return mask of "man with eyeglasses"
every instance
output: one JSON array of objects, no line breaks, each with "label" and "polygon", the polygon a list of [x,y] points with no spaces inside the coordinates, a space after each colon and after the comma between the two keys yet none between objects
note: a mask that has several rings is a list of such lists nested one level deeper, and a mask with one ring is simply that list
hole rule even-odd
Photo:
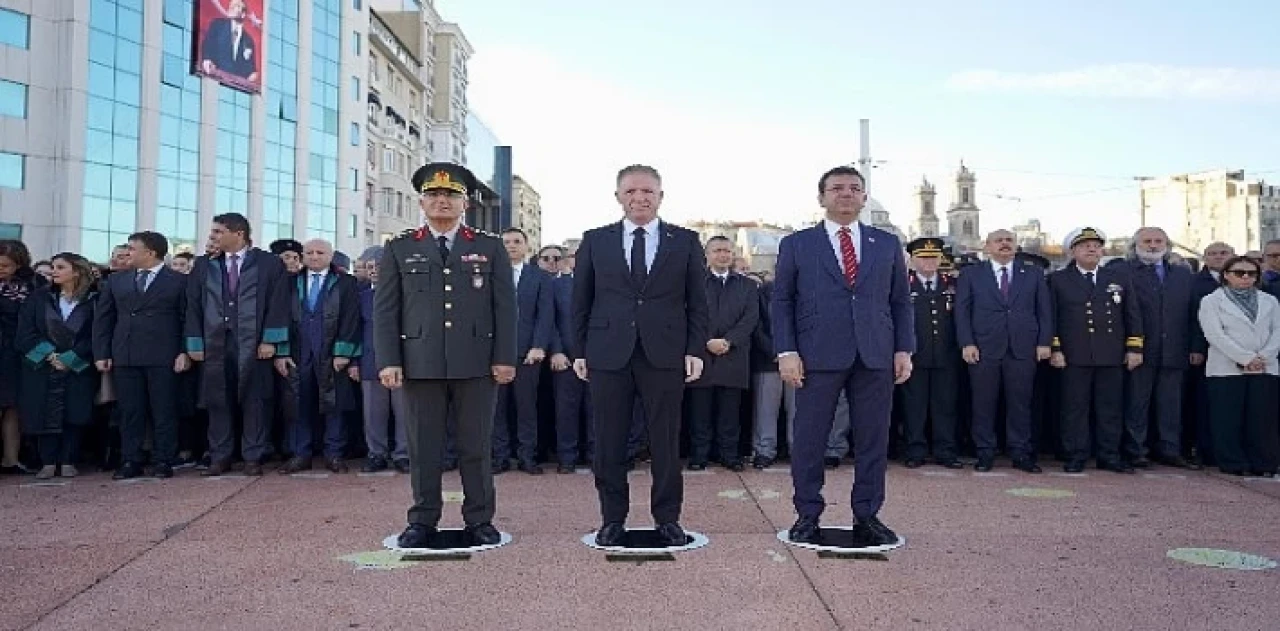
[{"label": "man with eyeglasses", "polygon": [[1264,245],[1263,252],[1263,281],[1268,284],[1274,283],[1280,280],[1280,239],[1274,239],[1269,241]]},{"label": "man with eyeglasses", "polygon": [[542,248],[538,253],[537,262],[539,268],[555,277],[561,276],[562,271],[559,263],[564,259],[564,251],[560,246],[550,245]]}]

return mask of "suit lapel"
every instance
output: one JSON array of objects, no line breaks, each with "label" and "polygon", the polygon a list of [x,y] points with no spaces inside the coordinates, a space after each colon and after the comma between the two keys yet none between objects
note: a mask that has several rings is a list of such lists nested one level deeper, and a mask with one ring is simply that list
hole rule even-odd
[{"label": "suit lapel", "polygon": [[671,258],[671,252],[679,246],[675,241],[675,231],[664,221],[659,221],[659,227],[660,235],[657,250],[653,261],[646,277],[646,287],[656,275],[660,273],[661,269],[665,262]]},{"label": "suit lapel", "polygon": [[1017,264],[1016,258],[1011,264],[1010,281],[1009,296],[1008,300],[1010,304],[1015,302],[1019,294],[1028,281],[1027,280],[1025,265]]},{"label": "suit lapel", "polygon": [[863,224],[859,226],[860,237],[857,278],[855,278],[855,291],[864,284],[857,279],[864,278],[871,278],[870,273],[877,263],[877,253],[879,249],[879,245],[869,228]]},{"label": "suit lapel", "polygon": [[811,229],[811,246],[817,252],[822,265],[840,284],[847,287],[847,283],[843,274],[840,264],[837,259],[838,255],[831,243],[830,238],[825,228],[825,223],[821,221]]},{"label": "suit lapel", "polygon": [[[984,281],[995,298],[1002,304],[1006,304],[1010,301],[1000,290],[998,277],[1000,265],[994,261],[988,261]],[[1014,275],[1010,272],[1010,282],[1012,285]],[[1012,261],[1005,266],[1007,267],[1012,266]],[[1012,286],[1010,289],[1010,297],[1012,294]]]}]

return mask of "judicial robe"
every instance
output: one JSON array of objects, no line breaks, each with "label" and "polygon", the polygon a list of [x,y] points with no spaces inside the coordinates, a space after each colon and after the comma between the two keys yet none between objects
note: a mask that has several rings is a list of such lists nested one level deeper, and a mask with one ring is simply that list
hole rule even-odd
[{"label": "judicial robe", "polygon": [[[65,322],[60,311],[56,288],[42,287],[34,291],[20,309],[14,347],[23,357],[23,368],[18,403],[24,435],[60,434],[65,426],[84,427],[93,420],[94,399],[99,385],[99,375],[93,364],[92,347],[92,324],[96,294],[91,292],[80,300]],[[54,352],[69,370],[59,372],[44,358]]]},{"label": "judicial robe", "polygon": [[[358,366],[362,350],[362,338],[360,324],[360,305],[358,301],[358,284],[354,276],[339,273],[332,265],[325,279],[320,301],[322,331],[319,358],[312,367],[316,374],[320,397],[319,412],[324,415],[333,411],[350,411],[356,409],[354,383],[345,372],[339,373],[333,370],[333,358],[344,357],[354,360],[348,366]],[[292,279],[291,335],[289,345],[280,353],[289,353],[301,371],[305,350],[302,335],[306,310],[307,285],[310,273],[305,270]]]}]

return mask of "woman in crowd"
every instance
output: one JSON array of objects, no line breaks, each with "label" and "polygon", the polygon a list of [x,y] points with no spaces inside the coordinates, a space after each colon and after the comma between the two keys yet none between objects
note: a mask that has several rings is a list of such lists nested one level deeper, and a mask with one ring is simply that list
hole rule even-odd
[{"label": "woman in crowd", "polygon": [[1258,262],[1246,257],[1234,257],[1224,264],[1220,287],[1200,302],[1199,319],[1209,345],[1206,370],[1210,408],[1210,422],[1216,460],[1221,471],[1227,474],[1273,476],[1276,471],[1280,440],[1280,430],[1276,422],[1280,397],[1278,378],[1280,371],[1280,301],[1259,289],[1262,270]]},{"label": "woman in crowd", "polygon": [[23,306],[19,316],[15,346],[25,360],[19,404],[24,429],[28,435],[36,436],[43,467],[37,475],[37,479],[49,479],[59,472],[64,477],[75,477],[82,428],[91,422],[95,395],[98,387],[98,375],[93,367],[92,348],[93,291],[94,283],[93,266],[78,254],[62,253],[52,259],[52,285],[35,290]]},{"label": "woman in crowd", "polygon": [[16,352],[14,343],[20,309],[36,287],[43,284],[43,280],[30,267],[31,261],[29,251],[22,242],[14,240],[0,240],[0,437],[3,441],[3,457],[0,461],[0,474],[20,474],[28,472],[20,463],[21,427],[17,407],[17,396],[22,365],[21,353]]}]

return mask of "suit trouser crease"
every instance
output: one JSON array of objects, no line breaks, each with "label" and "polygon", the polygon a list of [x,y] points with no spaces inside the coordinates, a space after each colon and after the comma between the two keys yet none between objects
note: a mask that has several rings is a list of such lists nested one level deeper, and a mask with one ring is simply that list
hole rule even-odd
[{"label": "suit trouser crease", "polygon": [[1036,451],[1032,445],[1031,404],[1034,389],[1036,362],[1031,359],[1017,359],[1009,354],[1002,358],[984,359],[969,366],[971,382],[973,412],[972,417],[972,436],[978,457],[994,457],[997,447],[996,420],[1000,393],[1003,385],[1006,414],[1006,434],[1008,449],[1012,458],[1035,460]]},{"label": "suit trouser crease", "polygon": [[754,452],[756,456],[771,459],[776,458],[778,453],[778,419],[780,407],[785,407],[787,440],[788,446],[794,443],[793,431],[795,420],[795,388],[783,382],[778,372],[760,372],[753,375],[754,395]]},{"label": "suit trouser crease", "polygon": [[[516,377],[512,383],[498,386],[492,442],[494,462],[501,462],[515,456],[521,463],[532,464],[536,455],[538,422],[537,394],[541,373],[541,364],[522,365],[516,366]],[[514,449],[512,443],[512,429],[514,429]]]},{"label": "suit trouser crease", "polygon": [[[406,429],[407,424],[403,402],[403,389],[390,390],[376,381],[361,381],[364,424],[364,431],[369,457],[390,457],[394,460],[407,459],[409,450]],[[394,452],[390,446],[390,430],[393,415],[394,417]]]},{"label": "suit trouser crease", "polygon": [[[594,426],[590,393],[586,383],[579,379],[572,369],[552,373],[555,402],[557,454],[560,465],[572,466],[578,461],[580,450],[585,449],[588,459],[592,459],[595,445]],[[585,443],[582,435],[585,425]]]},{"label": "suit trouser crease", "polygon": [[[331,369],[322,361],[314,363],[306,362],[299,368],[299,382],[297,414],[290,430],[289,446],[295,457],[311,458],[315,451],[314,429],[322,421],[324,438],[323,453],[326,458],[339,458],[343,456],[346,446],[346,435],[342,412],[335,408],[326,413],[320,413],[320,377],[316,372]],[[336,378],[346,378],[343,374]]]},{"label": "suit trouser crease", "polygon": [[1116,463],[1120,461],[1120,448],[1124,425],[1123,416],[1123,390],[1124,368],[1120,366],[1074,366],[1069,364],[1063,371],[1062,378],[1063,403],[1062,407],[1061,435],[1065,453],[1071,460],[1088,460],[1091,445],[1089,423],[1091,408],[1096,419],[1095,436],[1097,458],[1099,462]]},{"label": "suit trouser crease", "polygon": [[461,515],[468,526],[492,522],[495,509],[495,494],[491,467],[492,463],[491,437],[496,383],[488,376],[471,379],[443,380],[405,380],[403,393],[414,505],[408,510],[408,522],[435,527],[439,523],[442,511],[442,460],[447,421],[451,402],[456,413],[457,451],[464,496]]},{"label": "suit trouser crease", "polygon": [[154,463],[171,463],[177,456],[178,440],[177,400],[178,376],[170,366],[148,367],[130,367],[114,366],[112,372],[121,414],[121,449],[124,460],[128,462],[140,463],[149,419],[153,425],[152,458]]},{"label": "suit trouser crease", "polygon": [[1181,455],[1182,410],[1183,388],[1186,370],[1142,364],[1127,375],[1127,387],[1124,448],[1126,454],[1134,459],[1146,457],[1152,407],[1156,413],[1154,419],[1158,442],[1156,453],[1161,456],[1171,457]]},{"label": "suit trouser crease", "polygon": [[[205,399],[209,417],[208,439],[211,462],[228,462],[234,454],[236,418],[240,417],[242,421],[241,457],[247,462],[260,463],[269,448],[270,434],[270,420],[267,416],[264,399],[257,393],[250,394],[242,404],[239,389],[239,364],[237,344],[233,334],[227,333],[223,366],[226,391],[222,393],[206,393]],[[250,363],[252,368],[256,367],[253,362],[270,361],[253,359]],[[258,383],[257,387],[266,387]]]}]

